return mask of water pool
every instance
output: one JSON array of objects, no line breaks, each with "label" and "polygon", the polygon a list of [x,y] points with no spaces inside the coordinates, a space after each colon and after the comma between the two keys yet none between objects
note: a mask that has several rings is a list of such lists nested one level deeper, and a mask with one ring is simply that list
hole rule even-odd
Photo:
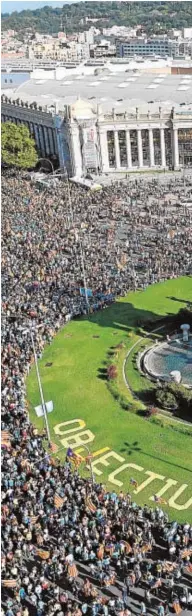
[{"label": "water pool", "polygon": [[184,383],[192,386],[192,338],[190,335],[190,340],[188,344],[183,343],[182,338],[178,338],[168,343],[161,344],[149,350],[145,355],[144,364],[147,371],[157,377],[169,377],[171,371],[180,370],[183,384]]}]

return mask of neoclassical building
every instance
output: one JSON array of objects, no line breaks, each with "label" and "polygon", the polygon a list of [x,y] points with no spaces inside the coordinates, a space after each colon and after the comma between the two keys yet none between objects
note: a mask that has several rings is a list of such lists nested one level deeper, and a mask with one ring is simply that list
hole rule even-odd
[{"label": "neoclassical building", "polygon": [[[71,79],[49,80],[31,79],[7,96],[5,92],[2,96],[2,121],[10,120],[17,123],[25,123],[34,137],[39,155],[43,157],[57,157],[59,167],[67,169],[69,176],[85,176],[89,171],[98,174],[153,169],[177,169],[192,165],[192,93],[191,78],[171,75],[156,77],[148,74],[128,77],[122,81],[122,75],[103,74],[98,77],[78,75]],[[126,96],[121,96],[126,91]]]}]

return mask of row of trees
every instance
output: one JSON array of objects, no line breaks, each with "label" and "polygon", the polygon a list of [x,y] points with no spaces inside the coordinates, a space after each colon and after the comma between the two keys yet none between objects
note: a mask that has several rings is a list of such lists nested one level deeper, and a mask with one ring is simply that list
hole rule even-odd
[{"label": "row of trees", "polygon": [[24,125],[20,125],[18,126],[11,122],[6,122],[1,124],[1,146],[2,164],[9,166],[15,166],[19,168],[25,168],[30,169],[35,167],[38,161],[38,156],[35,145],[35,141],[31,136],[28,128]]},{"label": "row of trees", "polygon": [[5,14],[2,15],[2,30],[14,29],[18,32],[23,32],[27,29],[31,29],[43,33],[55,33],[62,29],[69,33],[78,30],[83,30],[90,27],[90,23],[86,24],[85,17],[98,18],[97,27],[118,25],[129,26],[143,25],[147,34],[165,32],[171,28],[180,28],[189,26],[192,21],[192,2],[186,2],[102,2],[90,1],[68,4],[64,4],[63,8],[45,6],[41,9],[33,10],[25,10],[19,13],[15,11],[11,15]]}]

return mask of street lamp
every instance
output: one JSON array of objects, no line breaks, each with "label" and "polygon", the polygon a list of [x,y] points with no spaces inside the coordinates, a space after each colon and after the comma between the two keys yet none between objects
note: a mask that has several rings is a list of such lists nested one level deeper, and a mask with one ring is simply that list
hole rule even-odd
[{"label": "street lamp", "polygon": [[[50,433],[47,415],[47,409],[46,404],[44,398],[43,392],[40,375],[38,365],[37,357],[34,340],[32,323],[30,321],[30,327],[27,329],[23,329],[21,328],[24,335],[29,333],[30,335],[32,346],[35,363],[36,372],[37,376],[38,383],[40,395],[43,414],[45,422],[46,431],[49,447],[51,446],[51,442]],[[8,316],[4,314],[3,316],[7,319],[17,318],[18,319],[25,319],[30,320],[30,319],[27,315],[17,314],[13,314]],[[43,323],[36,326],[36,329],[43,327]]]},{"label": "street lamp", "polygon": [[[32,323],[29,328],[30,329],[23,330],[22,334],[26,334],[28,333],[30,334],[33,352],[35,363],[36,373],[38,382],[39,390],[41,401],[42,409],[45,422],[46,431],[47,435],[47,438],[49,446],[51,446],[51,440],[49,427],[47,415],[47,411],[46,404],[44,398],[43,392],[40,375],[39,371],[38,364],[37,356],[35,346],[33,332]],[[42,325],[38,326],[41,327]]]},{"label": "street lamp", "polygon": [[88,446],[84,444],[83,447],[87,450],[88,454],[88,458],[90,469],[91,478],[92,486],[94,486],[94,476],[92,464],[92,455]]}]

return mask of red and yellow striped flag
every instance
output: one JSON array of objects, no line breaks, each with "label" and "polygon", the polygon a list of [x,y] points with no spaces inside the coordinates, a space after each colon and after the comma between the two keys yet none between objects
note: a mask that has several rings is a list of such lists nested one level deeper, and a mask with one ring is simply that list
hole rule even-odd
[{"label": "red and yellow striped flag", "polygon": [[30,518],[30,522],[33,524],[35,524],[37,520],[39,517],[39,515],[34,516],[36,515],[32,515]]},{"label": "red and yellow striped flag", "polygon": [[74,464],[75,468],[78,468],[82,462],[83,462],[84,458],[78,454],[74,454],[72,458],[71,456],[71,460]]},{"label": "red and yellow striped flag", "polygon": [[55,494],[54,499],[54,504],[56,508],[61,508],[63,504],[65,499],[61,497],[57,494]]},{"label": "red and yellow striped flag", "polygon": [[95,513],[95,512],[97,508],[91,500],[92,499],[88,498],[86,500],[86,505],[89,510],[91,513]]},{"label": "red and yellow striped flag", "polygon": [[7,430],[5,430],[1,432],[1,444],[7,446],[11,446],[11,435],[9,431]]},{"label": "red and yellow striped flag", "polygon": [[78,575],[78,571],[76,566],[75,563],[73,563],[68,565],[68,573],[69,577],[76,578]]},{"label": "red and yellow striped flag", "polygon": [[121,543],[124,547],[126,555],[127,554],[129,554],[132,550],[131,546],[130,545],[127,541],[123,540],[122,539]]},{"label": "red and yellow striped flag", "polygon": [[36,552],[37,556],[38,556],[43,560],[48,559],[50,556],[50,552],[45,550],[37,549]]},{"label": "red and yellow striped flag", "polygon": [[7,580],[2,580],[2,586],[6,588],[15,588],[17,584],[17,580],[13,579],[5,579]]},{"label": "red and yellow striped flag", "polygon": [[51,448],[52,453],[57,453],[58,449],[59,449],[58,445],[54,444],[56,443],[51,442],[50,448]]},{"label": "red and yellow striped flag", "polygon": [[187,571],[190,573],[192,573],[192,563],[189,563],[188,567],[187,565]]}]

